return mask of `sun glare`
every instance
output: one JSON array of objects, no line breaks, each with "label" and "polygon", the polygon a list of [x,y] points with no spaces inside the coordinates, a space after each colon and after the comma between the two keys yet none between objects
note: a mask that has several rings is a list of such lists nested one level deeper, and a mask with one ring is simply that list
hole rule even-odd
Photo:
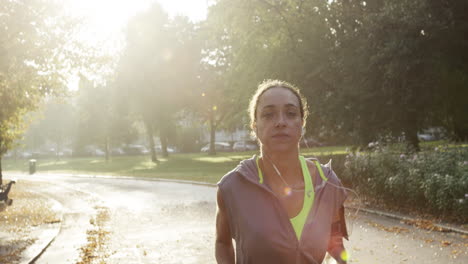
[{"label": "sun glare", "polygon": [[[81,31],[76,35],[77,40],[88,46],[94,47],[100,54],[112,56],[118,54],[124,46],[124,35],[123,31],[130,18],[150,7],[153,3],[158,2],[171,18],[177,15],[184,15],[194,22],[202,20],[206,18],[208,4],[208,0],[110,0],[63,0],[67,11],[67,15],[83,19],[83,26]],[[78,86],[79,77],[71,76],[69,80],[69,90],[76,90]]]},{"label": "sun glare", "polygon": [[[92,44],[100,44],[105,43],[112,46],[116,44],[108,40],[117,40],[122,34],[123,29],[131,17],[146,9],[155,2],[159,2],[165,11],[172,17],[176,15],[184,15],[193,21],[200,21],[206,17],[207,9],[207,0],[112,0],[64,0],[70,15],[75,17],[79,17],[85,19],[85,28],[81,34],[80,38]],[[105,47],[107,48],[112,50],[112,47]],[[113,49],[119,49],[118,46]]]},{"label": "sun glare", "polygon": [[126,0],[65,0],[67,4],[65,4],[70,16],[81,18],[83,21],[83,28],[77,37],[79,40],[84,42],[89,45],[93,46],[105,44],[105,47],[101,46],[102,50],[111,53],[116,51],[120,46],[118,42],[123,28],[130,18],[139,12],[147,8],[152,1],[146,0],[134,0],[130,1]]}]

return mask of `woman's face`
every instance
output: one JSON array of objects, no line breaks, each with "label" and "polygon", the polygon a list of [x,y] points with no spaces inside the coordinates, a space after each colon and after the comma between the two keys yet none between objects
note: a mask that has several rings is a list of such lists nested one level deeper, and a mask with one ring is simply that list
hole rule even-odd
[{"label": "woman's face", "polygon": [[293,92],[285,88],[277,88],[279,87],[266,90],[261,96],[258,103],[256,121],[254,127],[257,137],[260,141],[264,150],[275,152],[289,151],[297,149],[299,140],[300,141],[303,122],[301,115],[299,101]]}]

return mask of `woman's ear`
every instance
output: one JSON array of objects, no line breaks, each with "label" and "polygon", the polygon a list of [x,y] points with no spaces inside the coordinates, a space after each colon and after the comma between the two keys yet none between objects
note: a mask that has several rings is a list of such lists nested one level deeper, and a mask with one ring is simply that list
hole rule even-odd
[{"label": "woman's ear", "polygon": [[251,130],[250,133],[250,137],[252,140],[256,140],[258,139],[257,136],[257,128],[255,124],[251,124],[250,126]]},{"label": "woman's ear", "polygon": [[257,131],[257,127],[255,122],[253,123],[252,123],[251,127],[252,131],[256,137],[258,135]]}]

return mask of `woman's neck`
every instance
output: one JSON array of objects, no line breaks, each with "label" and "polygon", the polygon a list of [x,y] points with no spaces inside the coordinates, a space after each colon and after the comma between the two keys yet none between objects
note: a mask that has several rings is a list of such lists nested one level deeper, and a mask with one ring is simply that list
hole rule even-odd
[{"label": "woman's neck", "polygon": [[[262,148],[261,151],[261,156],[264,161],[263,163],[267,166],[272,168],[275,167],[279,170],[282,176],[286,179],[293,175],[297,174],[297,171],[300,170],[299,152],[297,149],[293,151],[285,152],[277,153],[279,152],[273,153],[267,150]],[[295,179],[290,179],[293,180]]]}]

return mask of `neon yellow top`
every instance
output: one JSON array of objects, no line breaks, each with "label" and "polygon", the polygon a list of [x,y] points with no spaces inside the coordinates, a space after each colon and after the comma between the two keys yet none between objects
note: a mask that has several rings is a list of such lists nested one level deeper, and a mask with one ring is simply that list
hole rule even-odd
[{"label": "neon yellow top", "polygon": [[[308,215],[313,206],[315,196],[315,192],[313,186],[312,178],[310,175],[308,167],[305,159],[303,156],[299,156],[299,158],[301,165],[302,172],[304,179],[305,188],[304,193],[304,199],[303,206],[301,210],[298,215],[290,219],[291,223],[296,234],[297,239],[300,240],[305,223]],[[320,165],[318,161],[314,159],[314,162],[318,169],[320,175],[323,180],[326,181],[328,180],[324,175]],[[262,173],[258,164],[258,157],[256,161],[258,170],[259,178],[259,182],[263,185],[263,177]]]}]

